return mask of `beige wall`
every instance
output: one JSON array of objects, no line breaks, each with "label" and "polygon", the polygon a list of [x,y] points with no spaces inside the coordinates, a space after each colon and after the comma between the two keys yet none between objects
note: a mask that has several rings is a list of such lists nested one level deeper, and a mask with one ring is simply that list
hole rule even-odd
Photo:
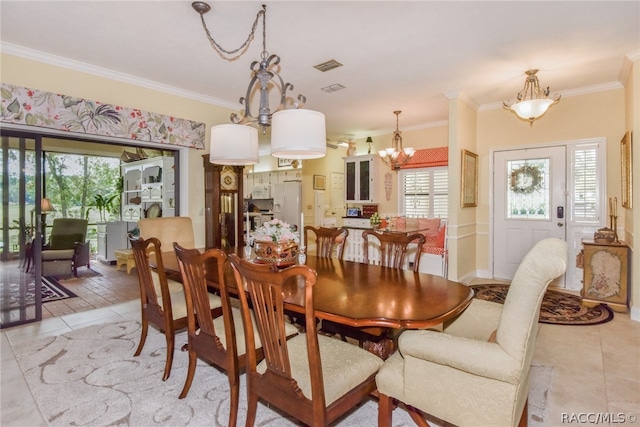
[{"label": "beige wall", "polygon": [[[205,123],[207,127],[207,142],[210,128],[214,124],[227,123],[229,119],[229,110],[198,101],[92,75],[29,60],[2,53],[0,73],[3,82],[51,92],[154,112]],[[181,165],[187,179],[181,185],[181,215],[191,217],[194,224],[197,246],[204,246],[204,212],[202,155],[208,152],[208,146],[206,151],[191,149],[181,149],[182,156]]]},{"label": "beige wall", "polygon": [[[619,211],[624,220],[624,240],[632,247],[631,274],[630,305],[632,310],[631,315],[634,320],[640,321],[640,280],[637,276],[640,271],[640,251],[636,249],[635,229],[640,228],[640,181],[636,178],[632,190],[632,208]],[[632,146],[634,178],[640,176],[640,151],[637,146],[640,135],[640,51],[638,51],[630,73],[625,85],[625,130],[632,132]]]},{"label": "beige wall", "polygon": [[[461,154],[463,149],[477,153],[477,115],[473,108],[460,97],[456,97],[449,100],[449,169],[449,221],[448,225],[449,245],[449,279],[454,280],[461,280],[475,274],[477,253],[476,252],[477,240],[476,215],[478,208],[474,207],[462,208],[460,199],[461,189]],[[480,206],[480,193],[478,202]],[[479,168],[478,174],[482,173]]]},{"label": "beige wall", "polygon": [[600,137],[606,138],[606,151],[608,168],[607,177],[607,196],[620,196],[620,162],[619,143],[624,131],[624,89],[609,90],[609,91],[564,98],[550,109],[544,117],[534,122],[533,126],[516,118],[514,114],[501,109],[479,112],[478,117],[478,153],[480,157],[480,202],[477,212],[477,223],[479,234],[477,250],[478,256],[476,267],[479,272],[490,272],[490,202],[490,150],[499,148],[548,144]]}]

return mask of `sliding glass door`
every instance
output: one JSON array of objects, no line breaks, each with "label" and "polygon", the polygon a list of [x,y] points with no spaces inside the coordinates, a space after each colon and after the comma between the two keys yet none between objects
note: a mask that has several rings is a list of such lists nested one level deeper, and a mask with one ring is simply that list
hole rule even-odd
[{"label": "sliding glass door", "polygon": [[0,188],[2,219],[0,226],[0,323],[2,328],[40,320],[42,316],[41,295],[41,269],[40,264],[42,242],[41,205],[35,202],[42,199],[41,152],[41,142],[39,137],[27,137],[3,132],[1,139],[2,170]]}]

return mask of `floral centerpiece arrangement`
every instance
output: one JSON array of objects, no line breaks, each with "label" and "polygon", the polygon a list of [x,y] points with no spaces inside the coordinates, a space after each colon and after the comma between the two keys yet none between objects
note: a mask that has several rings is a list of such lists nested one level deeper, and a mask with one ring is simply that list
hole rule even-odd
[{"label": "floral centerpiece arrangement", "polygon": [[254,251],[258,262],[269,263],[279,266],[295,265],[297,259],[300,236],[295,227],[278,219],[274,219],[264,223],[250,234],[249,243],[254,247]]}]

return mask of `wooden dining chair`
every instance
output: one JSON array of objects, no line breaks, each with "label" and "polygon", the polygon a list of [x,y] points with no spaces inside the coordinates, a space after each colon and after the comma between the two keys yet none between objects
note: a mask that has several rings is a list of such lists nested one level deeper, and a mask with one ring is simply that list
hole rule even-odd
[{"label": "wooden dining chair", "polygon": [[[175,335],[176,331],[186,328],[188,322],[186,301],[182,284],[167,278],[161,254],[162,249],[160,241],[156,238],[134,238],[130,236],[130,241],[138,275],[140,290],[141,312],[141,322],[142,326],[140,342],[133,356],[140,355],[146,341],[149,323],[163,333],[166,339],[167,349],[163,381],[168,379],[170,375],[174,353]],[[221,307],[221,301],[219,297],[213,294],[209,297],[212,309]],[[150,266],[149,256],[155,257],[156,267],[154,272]]]},{"label": "wooden dining chair", "polygon": [[[254,264],[233,254],[229,256],[237,282],[245,288],[248,296],[240,292],[240,299],[244,322],[247,353],[247,426],[252,426],[255,422],[258,398],[276,407],[309,426],[326,426],[367,398],[375,389],[374,376],[383,362],[380,358],[362,349],[336,339],[317,334],[313,302],[313,289],[317,276],[315,271],[303,265],[296,265],[283,270],[272,269],[269,265]],[[285,321],[284,300],[289,285],[302,287],[304,308],[307,332],[286,340],[284,326]],[[249,320],[249,297],[253,306],[257,330],[263,345],[265,359],[258,364],[255,347],[253,325]]]},{"label": "wooden dining chair", "polygon": [[390,232],[380,233],[374,230],[366,230],[362,233],[363,239],[363,245],[364,263],[369,263],[371,258],[369,253],[370,249],[370,237],[377,241],[375,246],[379,246],[379,255],[380,265],[387,267],[401,269],[403,268],[407,251],[409,245],[415,243],[417,246],[414,259],[409,261],[409,265],[412,265],[413,272],[418,272],[421,252],[426,239],[423,234],[417,233],[409,235],[405,233],[395,232]]},{"label": "wooden dining chair", "polygon": [[330,228],[324,227],[316,228],[312,226],[304,226],[304,246],[308,249],[308,243],[309,231],[316,235],[316,256],[327,258],[333,257],[334,250],[336,250],[337,258],[342,260],[347,238],[349,233],[347,228]]},{"label": "wooden dining chair", "polygon": [[[195,375],[196,364],[198,357],[226,371],[230,387],[230,397],[229,426],[236,426],[239,400],[239,376],[245,365],[244,337],[236,338],[236,324],[242,321],[240,311],[232,306],[224,274],[224,266],[228,256],[219,249],[211,249],[202,254],[196,249],[187,249],[174,242],[174,247],[185,290],[188,326],[188,349],[189,357],[187,377],[179,398],[186,398]],[[206,268],[215,268],[221,303],[222,316],[212,317],[207,285]],[[243,329],[238,327],[237,332],[242,333]]]}]

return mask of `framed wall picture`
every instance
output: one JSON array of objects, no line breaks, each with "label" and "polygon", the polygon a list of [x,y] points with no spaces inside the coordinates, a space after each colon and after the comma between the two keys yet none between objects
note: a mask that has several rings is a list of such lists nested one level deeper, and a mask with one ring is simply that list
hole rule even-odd
[{"label": "framed wall picture", "polygon": [[278,158],[278,167],[288,167],[292,165],[292,159],[286,159]]},{"label": "framed wall picture", "polygon": [[623,208],[632,209],[632,140],[631,133],[627,132],[621,140],[621,202]]},{"label": "framed wall picture", "polygon": [[461,208],[470,207],[477,207],[478,191],[478,155],[467,150],[462,149],[462,156],[461,181]]},{"label": "framed wall picture", "polygon": [[317,190],[325,190],[326,188],[326,176],[324,175],[314,175],[313,184],[313,188]]}]

